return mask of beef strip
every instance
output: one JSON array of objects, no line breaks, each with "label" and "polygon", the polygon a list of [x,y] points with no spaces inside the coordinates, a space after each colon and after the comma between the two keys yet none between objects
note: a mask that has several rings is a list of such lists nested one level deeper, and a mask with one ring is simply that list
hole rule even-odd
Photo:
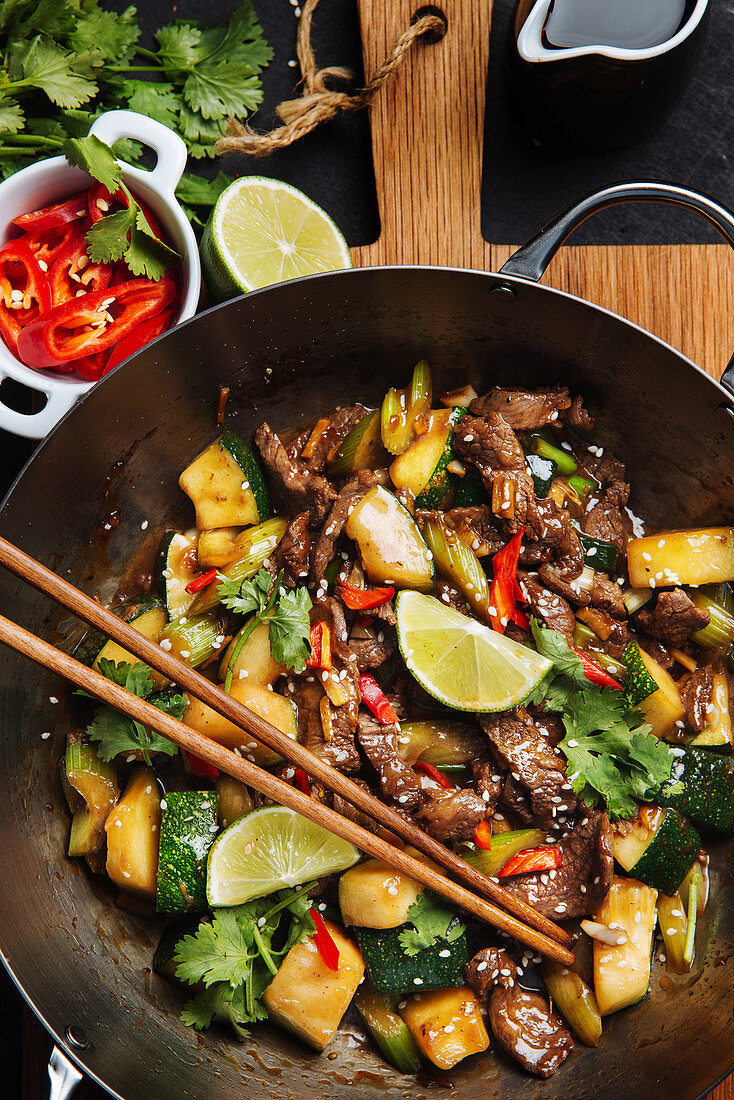
[{"label": "beef strip", "polygon": [[703,731],[708,722],[709,710],[712,704],[714,683],[713,670],[710,666],[703,666],[693,671],[689,677],[681,693],[686,715],[685,720],[688,727],[698,734]]},{"label": "beef strip", "polygon": [[581,587],[574,577],[570,579],[565,575],[551,562],[545,562],[538,567],[538,576],[546,586],[569,603],[579,607],[587,607],[590,602],[590,594],[586,589]]},{"label": "beef strip", "polygon": [[581,518],[580,525],[583,532],[597,539],[616,545],[622,556],[626,556],[627,542],[632,533],[632,525],[631,520],[625,509],[630,493],[630,486],[625,481],[613,481],[602,490],[596,502],[588,512]]},{"label": "beef strip", "polygon": [[606,612],[617,620],[627,619],[627,611],[622,598],[622,588],[602,573],[596,573],[590,595],[590,601],[592,606]]},{"label": "beef strip", "polygon": [[360,711],[357,733],[359,741],[365,754],[379,776],[382,794],[390,800],[407,809],[416,809],[425,799],[423,781],[415,771],[400,758],[398,738],[401,732],[398,725],[384,726],[363,711]]},{"label": "beef strip", "polygon": [[396,632],[387,625],[378,622],[373,626],[356,627],[349,639],[350,648],[356,657],[358,669],[360,673],[379,667],[394,653],[397,647]]},{"label": "beef strip", "polygon": [[531,391],[520,389],[495,387],[483,396],[472,401],[469,407],[470,414],[483,417],[492,412],[501,414],[514,430],[534,430],[555,422],[565,422],[576,428],[589,429],[594,424],[583,406],[583,401],[580,395],[571,400],[567,387],[563,386],[537,388]]},{"label": "beef strip", "polygon": [[503,881],[505,888],[514,896],[528,903],[543,915],[554,920],[568,920],[592,914],[602,903],[610,888],[613,874],[612,831],[607,815],[593,810],[588,816],[577,821],[572,831],[558,842],[557,846],[561,852],[562,863],[557,869],[546,872],[514,876]]},{"label": "beef strip", "polygon": [[516,983],[506,988],[498,984],[489,997],[489,1022],[496,1041],[505,1052],[515,1059],[528,1071],[544,1079],[555,1072],[575,1049],[571,1034],[555,1011],[551,1009],[546,998],[536,991],[526,990]]},{"label": "beef strip", "polygon": [[475,953],[465,968],[464,975],[466,983],[472,988],[479,998],[484,999],[489,997],[496,986],[511,987],[515,982],[518,973],[517,966],[508,953],[506,949],[494,946],[487,946]]},{"label": "beef strip", "polygon": [[709,624],[710,618],[709,612],[698,608],[682,589],[676,588],[671,591],[660,592],[654,606],[644,605],[637,614],[637,624],[644,631],[673,648],[681,648],[693,633]]},{"label": "beef strip", "polygon": [[286,514],[292,515],[307,511],[309,515],[309,527],[318,527],[338,494],[327,479],[306,469],[301,462],[290,457],[276,433],[264,421],[255,432],[255,442],[260,451],[273,495],[279,506]]},{"label": "beef strip", "polygon": [[603,485],[613,482],[626,482],[626,466],[607,448],[595,448],[602,453],[595,453],[582,446],[578,446],[575,450],[576,459],[588,474]]},{"label": "beef strip", "polygon": [[[333,796],[333,809],[340,814],[371,832],[376,833],[383,828],[369,816],[358,809],[339,795],[335,793]],[[357,777],[353,781],[368,793],[373,794],[367,782]]]},{"label": "beef strip", "polygon": [[347,522],[351,511],[358,502],[376,483],[374,472],[367,470],[360,470],[350,478],[340,491],[333,504],[313,547],[311,570],[312,577],[318,585],[322,580],[326,569],[334,554],[336,544]]},{"label": "beef strip", "polygon": [[283,560],[294,582],[298,581],[308,576],[311,544],[311,540],[308,528],[309,518],[309,513],[305,511],[300,513],[288,524],[280,546]]},{"label": "beef strip", "polygon": [[535,579],[522,572],[518,572],[517,578],[521,588],[535,615],[541,618],[547,626],[564,636],[567,640],[571,642],[576,624],[574,613],[567,601],[543,586]]},{"label": "beef strip", "polygon": [[502,791],[502,777],[498,772],[495,765],[487,761],[482,761],[474,759],[471,764],[476,791],[484,803],[487,816],[492,814],[495,810]]},{"label": "beef strip", "polygon": [[473,615],[472,610],[464,597],[456,587],[442,577],[437,577],[434,586],[433,595],[444,603],[460,613],[469,617]]},{"label": "beef strip", "polygon": [[663,668],[667,671],[673,667],[675,661],[665,646],[660,642],[655,639],[643,634],[638,634],[636,638],[638,645],[656,661]]},{"label": "beef strip", "polygon": [[540,825],[550,825],[559,813],[564,814],[574,810],[577,803],[576,796],[567,780],[564,760],[549,742],[544,732],[521,707],[509,712],[480,716],[480,723],[487,734],[494,755],[503,767],[510,770],[511,776],[529,792],[531,812]]},{"label": "beef strip", "polygon": [[561,417],[570,427],[584,431],[588,431],[592,429],[594,424],[593,419],[587,410],[583,407],[583,397],[577,394],[573,399],[568,410],[562,413]]},{"label": "beef strip", "polygon": [[445,512],[439,511],[418,510],[414,515],[422,532],[427,522],[437,522],[455,532],[470,545],[478,557],[492,555],[503,547],[506,540],[496,525],[491,508],[487,505],[458,508],[453,508]]},{"label": "beef strip", "polygon": [[323,473],[329,456],[346,437],[351,429],[368,412],[364,406],[358,404],[335,410],[329,418],[329,423],[318,439],[309,458],[303,460],[308,470],[314,473]]},{"label": "beef strip", "polygon": [[329,627],[332,662],[334,670],[340,674],[344,672],[345,676],[341,677],[351,694],[350,701],[339,709],[345,711],[348,715],[352,731],[356,730],[358,710],[360,698],[359,685],[360,674],[356,656],[348,643],[349,631],[346,624],[344,610],[340,602],[335,597],[323,596],[315,601],[312,614],[313,622],[325,621]]},{"label": "beef strip", "polygon": [[500,798],[501,806],[512,813],[525,825],[532,825],[534,818],[529,799],[527,789],[514,779],[508,772],[505,777]]},{"label": "beef strip", "polygon": [[445,841],[472,840],[478,824],[485,818],[487,807],[483,799],[472,790],[455,788],[451,789],[438,788],[429,790],[430,798],[415,811],[415,821],[427,832],[436,839]]},{"label": "beef strip", "polygon": [[315,676],[290,677],[289,683],[294,687],[289,696],[297,705],[299,741],[321,759],[326,761],[340,771],[348,774],[360,770],[361,760],[355,742],[348,715],[344,707],[331,708],[332,735],[329,741],[325,740],[321,718],[321,700],[325,698],[323,687]]}]

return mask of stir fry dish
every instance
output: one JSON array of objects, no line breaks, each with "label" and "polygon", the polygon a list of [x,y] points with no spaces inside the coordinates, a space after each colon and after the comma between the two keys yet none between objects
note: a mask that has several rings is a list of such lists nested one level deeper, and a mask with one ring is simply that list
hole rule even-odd
[{"label": "stir fry dish", "polygon": [[[204,670],[225,692],[359,784],[575,937],[575,966],[563,968],[470,917],[419,884],[290,809],[268,800],[129,717],[85,699],[86,721],[69,736],[61,777],[73,817],[68,852],[110,879],[124,908],[162,920],[154,969],[181,988],[181,1020],[197,1029],[224,1024],[240,1039],[265,1018],[322,1052],[354,1009],[385,1060],[402,1073],[447,1069],[491,1047],[542,1078],[558,1070],[578,1042],[593,1047],[602,1041],[603,1020],[647,996],[653,958],[678,975],[694,967],[697,922],[708,901],[709,840],[734,833],[734,777],[729,678],[734,639],[734,528],[648,532],[628,508],[630,489],[622,462],[593,440],[593,422],[581,399],[560,385],[531,391],[496,388],[479,397],[471,386],[433,396],[430,366],[420,362],[405,390],[390,389],[378,410],[358,404],[329,411],[298,435],[281,437],[265,422],[249,441],[226,429],[179,475],[193,508],[190,530],[163,532],[150,590],[120,601],[114,612],[188,665]],[[76,654],[112,680],[371,831],[380,826],[200,701],[186,695],[107,638],[92,631]]]}]

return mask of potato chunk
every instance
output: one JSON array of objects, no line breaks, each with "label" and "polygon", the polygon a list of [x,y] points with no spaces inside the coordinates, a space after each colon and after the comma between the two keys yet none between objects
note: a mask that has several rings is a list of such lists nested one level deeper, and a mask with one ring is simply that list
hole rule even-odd
[{"label": "potato chunk", "polygon": [[412,995],[400,1012],[421,1052],[440,1069],[448,1070],[466,1057],[488,1049],[490,1042],[475,993],[467,986],[457,988]]},{"label": "potato chunk", "polygon": [[160,794],[153,769],[142,766],[133,770],[122,798],[108,816],[105,825],[107,840],[106,871],[111,880],[125,891],[151,898],[156,897],[161,815]]},{"label": "potato chunk", "polygon": [[376,859],[371,859],[350,869],[341,876],[339,882],[339,904],[345,924],[378,929],[393,928],[407,922],[409,907],[416,901],[423,889],[419,883]]},{"label": "potato chunk", "polygon": [[[187,725],[232,750],[236,749],[262,767],[272,767],[282,759],[279,755],[199,700],[191,697],[184,719]],[[231,689],[231,697],[249,708],[291,738],[297,741],[297,726],[296,711],[293,702],[261,685],[244,680],[234,679]]]},{"label": "potato chunk", "polygon": [[627,548],[629,578],[632,587],[671,587],[675,585],[700,585],[734,580],[734,529],[723,527],[668,532],[631,540]]}]

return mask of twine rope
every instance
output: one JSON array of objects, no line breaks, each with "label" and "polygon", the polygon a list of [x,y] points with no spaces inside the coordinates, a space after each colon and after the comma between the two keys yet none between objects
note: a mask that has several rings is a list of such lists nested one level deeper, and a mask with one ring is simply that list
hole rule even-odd
[{"label": "twine rope", "polygon": [[230,119],[224,135],[214,146],[218,155],[231,152],[263,157],[290,145],[342,111],[356,111],[368,105],[379,90],[397,70],[412,47],[421,38],[439,39],[446,32],[445,22],[438,15],[423,14],[399,36],[389,54],[360,92],[352,94],[330,88],[328,83],[335,80],[346,81],[352,78],[351,70],[341,67],[327,67],[318,69],[311,41],[312,19],[320,0],[306,0],[298,26],[297,55],[302,75],[303,93],[299,98],[282,102],[275,111],[283,124],[266,133],[258,133],[234,119]]}]

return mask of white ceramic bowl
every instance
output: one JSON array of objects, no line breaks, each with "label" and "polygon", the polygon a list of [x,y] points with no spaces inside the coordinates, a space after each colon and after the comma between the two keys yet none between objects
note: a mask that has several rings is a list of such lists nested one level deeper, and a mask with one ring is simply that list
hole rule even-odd
[{"label": "white ceramic bowl", "polygon": [[[149,171],[122,163],[124,180],[133,191],[149,204],[168,240],[181,257],[181,296],[177,323],[195,315],[201,288],[201,273],[197,241],[188,220],[174,194],[187,160],[185,142],[169,128],[139,113],[120,110],[104,113],[93,124],[90,131],[109,145],[121,137],[135,138],[157,154],[156,166]],[[24,437],[39,439],[45,436],[81,395],[95,384],[77,377],[34,370],[17,359],[0,338],[0,381],[11,378],[48,398],[42,411],[26,415],[9,408],[0,396],[0,428]],[[90,186],[90,176],[68,164],[64,157],[58,156],[31,165],[0,183],[0,245],[16,235],[11,219],[21,214],[49,205]]]}]

